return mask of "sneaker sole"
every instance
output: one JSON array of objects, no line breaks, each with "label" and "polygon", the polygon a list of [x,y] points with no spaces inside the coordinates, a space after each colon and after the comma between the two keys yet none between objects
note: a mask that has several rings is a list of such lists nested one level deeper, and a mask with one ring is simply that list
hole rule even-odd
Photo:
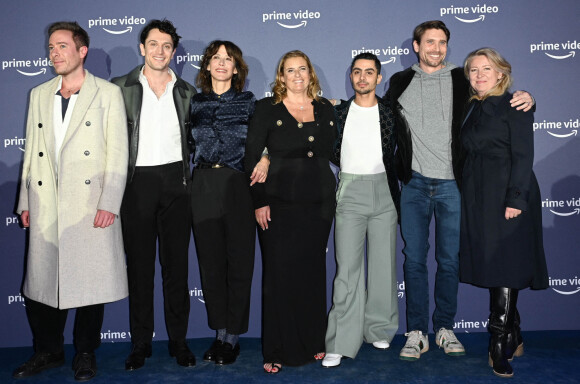
[{"label": "sneaker sole", "polygon": [[399,357],[401,360],[410,361],[415,361],[419,359],[421,355],[429,350],[429,348],[427,347],[425,348],[419,352],[419,356],[412,355],[406,355],[400,354]]},{"label": "sneaker sole", "polygon": [[[461,356],[465,355],[465,350],[461,351],[445,351],[445,355],[446,354],[450,356]],[[437,339],[436,340],[436,344],[441,348],[445,348],[443,347],[442,347]]]}]

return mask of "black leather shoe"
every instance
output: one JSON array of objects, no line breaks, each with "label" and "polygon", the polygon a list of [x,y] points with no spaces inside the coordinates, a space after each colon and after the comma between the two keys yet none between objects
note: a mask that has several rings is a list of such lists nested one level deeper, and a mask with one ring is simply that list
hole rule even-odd
[{"label": "black leather shoe", "polygon": [[219,353],[223,347],[224,343],[221,340],[215,339],[210,348],[204,353],[203,360],[207,362],[215,362],[217,357]]},{"label": "black leather shoe", "polygon": [[36,353],[26,362],[14,370],[12,374],[13,378],[22,378],[32,376],[37,374],[47,369],[58,367],[63,365],[65,361],[64,352],[54,353],[50,353],[43,352],[39,353]]},{"label": "black leather shoe", "polygon": [[138,369],[143,367],[146,358],[150,357],[152,352],[151,345],[150,343],[138,343],[133,346],[132,351],[125,361],[125,369],[130,371]]},{"label": "black leather shoe", "polygon": [[194,355],[190,350],[187,345],[185,341],[181,342],[177,342],[169,341],[169,352],[170,356],[175,357],[178,365],[185,367],[191,367],[196,365],[196,359]]},{"label": "black leather shoe", "polygon": [[76,381],[81,381],[81,382],[90,380],[96,376],[97,370],[95,354],[93,353],[77,353],[74,358],[72,367],[75,372],[74,377]]},{"label": "black leather shoe", "polygon": [[234,363],[236,359],[240,352],[240,347],[238,342],[234,347],[229,343],[224,343],[222,348],[219,352],[216,358],[216,364],[221,365],[226,365]]}]

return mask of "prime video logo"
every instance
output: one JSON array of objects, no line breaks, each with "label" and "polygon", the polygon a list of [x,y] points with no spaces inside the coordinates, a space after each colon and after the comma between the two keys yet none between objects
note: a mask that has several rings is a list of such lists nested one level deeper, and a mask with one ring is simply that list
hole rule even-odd
[{"label": "prime video logo", "polygon": [[189,291],[190,297],[194,297],[197,298],[198,301],[202,303],[205,303],[202,289],[195,287]]},{"label": "prime video logo", "polygon": [[556,292],[562,295],[572,295],[580,292],[580,280],[577,275],[573,278],[549,278],[549,286]]},{"label": "prime video logo", "polygon": [[132,32],[133,25],[142,25],[146,24],[147,20],[143,18],[132,16],[125,16],[122,18],[104,18],[100,17],[95,19],[88,19],[88,28],[100,27],[108,33],[117,35]]},{"label": "prime video logo", "polygon": [[[538,51],[542,52],[549,57],[554,59],[561,60],[573,57],[575,56],[576,50],[580,49],[580,45],[577,40],[571,41],[569,40],[565,42],[547,43],[542,42],[538,43],[530,44],[530,53],[538,52]],[[562,55],[556,55],[545,51],[559,51],[563,50],[568,51]]]},{"label": "prime video logo", "polygon": [[[35,76],[43,74],[46,74],[47,70],[46,67],[53,66],[53,64],[51,60],[47,58],[43,58],[39,57],[38,59],[30,60],[19,60],[15,58],[8,60],[2,60],[2,70],[10,69],[12,68],[21,74],[27,76]],[[39,67],[44,67],[37,70],[39,71],[35,70]],[[34,67],[35,69],[31,69]]]},{"label": "prime video logo", "polygon": [[[486,15],[492,14],[496,14],[500,11],[498,6],[491,6],[484,4],[482,5],[478,4],[474,6],[461,6],[459,7],[452,5],[450,7],[440,8],[440,16],[452,15],[458,20],[464,23],[473,23],[485,20]],[[461,17],[457,16],[460,15]]]},{"label": "prime video logo", "polygon": [[393,47],[389,46],[386,48],[367,48],[363,47],[360,49],[355,49],[351,50],[351,58],[353,58],[357,55],[361,53],[371,53],[375,55],[380,59],[381,56],[390,56],[386,61],[380,61],[382,66],[383,65],[397,62],[396,61],[396,56],[409,55],[410,53],[409,48],[401,48],[396,46]]},{"label": "prime video logo", "polygon": [[552,214],[565,217],[580,214],[580,197],[576,198],[573,197],[567,200],[552,200],[548,198],[542,201],[542,208],[547,208]]},{"label": "prime video logo", "polygon": [[293,12],[278,12],[274,11],[269,13],[262,13],[262,22],[265,23],[269,21],[274,21],[282,27],[289,29],[293,29],[302,27],[306,27],[308,20],[320,19],[321,13],[317,11],[300,10]]},{"label": "prime video logo", "polygon": [[199,63],[201,62],[203,58],[203,54],[193,54],[187,53],[183,55],[175,55],[174,59],[177,65],[187,62],[194,68],[199,70],[201,66],[193,64],[196,62]]}]

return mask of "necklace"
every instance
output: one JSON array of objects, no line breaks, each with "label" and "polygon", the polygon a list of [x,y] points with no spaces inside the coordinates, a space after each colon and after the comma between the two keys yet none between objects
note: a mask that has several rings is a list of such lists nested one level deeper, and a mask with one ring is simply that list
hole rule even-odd
[{"label": "necklace", "polygon": [[299,105],[300,115],[300,119],[298,123],[298,128],[302,128],[303,126],[303,122],[304,120],[303,115],[304,111],[304,107],[302,104],[300,107]]},{"label": "necklace", "polygon": [[80,88],[81,87],[68,88],[62,87],[61,90],[61,95],[66,98],[68,98],[77,92]]}]

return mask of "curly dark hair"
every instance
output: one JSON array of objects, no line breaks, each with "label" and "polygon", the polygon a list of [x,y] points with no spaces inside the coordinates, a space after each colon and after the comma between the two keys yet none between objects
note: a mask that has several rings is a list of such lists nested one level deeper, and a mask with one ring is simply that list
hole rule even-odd
[{"label": "curly dark hair", "polygon": [[157,29],[162,32],[170,35],[172,39],[173,45],[173,49],[176,49],[178,44],[181,37],[177,34],[176,29],[172,22],[166,19],[160,20],[154,19],[147,23],[141,32],[140,37],[140,42],[144,45],[147,38],[149,34],[152,29]]}]

